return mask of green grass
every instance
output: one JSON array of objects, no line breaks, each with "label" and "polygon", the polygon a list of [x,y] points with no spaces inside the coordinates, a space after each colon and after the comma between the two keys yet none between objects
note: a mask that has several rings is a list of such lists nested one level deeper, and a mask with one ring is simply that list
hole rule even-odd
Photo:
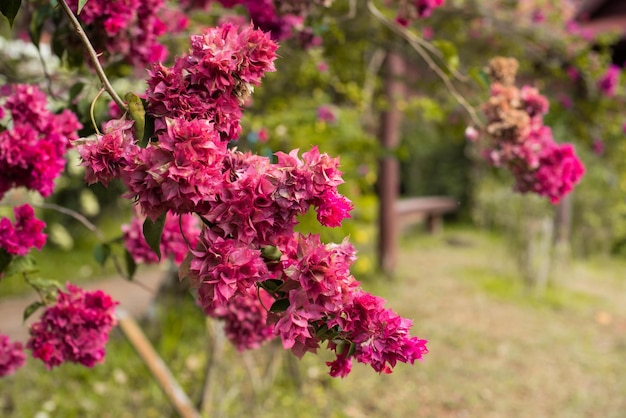
[{"label": "green grass", "polygon": [[[468,230],[450,230],[440,237],[421,236],[405,237],[395,278],[365,282],[364,287],[387,298],[389,307],[414,320],[414,334],[429,340],[430,352],[423,362],[412,366],[399,364],[392,375],[379,375],[364,365],[357,365],[345,380],[329,378],[324,362],[330,358],[322,349],[319,357],[308,354],[299,362],[271,344],[244,357],[226,344],[215,369],[217,375],[211,417],[392,417],[504,417],[577,417],[620,418],[626,409],[626,341],[626,281],[623,277],[626,263],[619,260],[590,260],[561,266],[554,276],[554,285],[541,296],[524,289],[499,237]],[[48,372],[34,360],[13,376],[0,380],[0,417],[28,417],[45,410],[50,417],[124,417],[177,416],[148,372],[119,330],[113,334],[106,362],[91,370],[69,365]],[[166,299],[149,322],[143,322],[143,328],[191,398],[197,402],[201,398],[204,370],[209,353],[203,317],[189,299]],[[272,358],[278,358],[278,374],[272,384],[254,389],[251,375],[263,375]]]}]

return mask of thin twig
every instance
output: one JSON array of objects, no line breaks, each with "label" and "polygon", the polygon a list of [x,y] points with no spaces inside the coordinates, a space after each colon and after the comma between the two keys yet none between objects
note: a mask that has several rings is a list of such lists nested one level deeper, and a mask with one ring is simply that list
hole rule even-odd
[{"label": "thin twig", "polygon": [[81,41],[86,49],[98,76],[102,84],[102,86],[109,94],[120,109],[127,109],[126,105],[113,88],[105,73],[103,68],[99,61],[98,56],[84,30],[65,0],[59,0],[58,2],[74,27]]},{"label": "thin twig", "polygon": [[[436,64],[428,53],[424,50],[423,41],[409,32],[403,29],[386,17],[378,10],[371,0],[366,3],[370,11],[376,18],[395,33],[403,37],[424,60],[427,64],[444,83],[450,93],[467,112],[475,125],[482,127],[483,123],[477,115],[476,111],[458,91],[447,75],[443,71],[440,66]],[[453,71],[447,65],[449,70]]]},{"label": "thin twig", "polygon": [[86,228],[93,232],[99,240],[103,242],[106,240],[103,233],[96,225],[91,222],[83,215],[73,210],[56,204],[48,203],[43,203],[39,204],[35,203],[31,203],[31,206],[38,208],[55,210],[56,211],[72,217],[83,224]]},{"label": "thin twig", "polygon": [[92,101],[90,107],[90,114],[91,120],[97,135],[101,135],[96,122],[95,119],[94,111],[95,109],[95,105],[98,99],[102,94],[105,90],[103,86],[96,95]]},{"label": "thin twig", "polygon": [[254,359],[249,351],[245,351],[241,354],[247,372],[250,379],[250,381],[255,397],[259,396],[264,388],[263,389],[262,381],[257,368],[256,363]]},{"label": "thin twig", "polygon": [[[84,226],[95,234],[97,239],[102,243],[106,243],[106,238],[100,229],[81,214],[73,210],[56,204],[48,203],[43,203],[39,204],[35,203],[31,203],[31,206],[42,209],[50,209],[69,216],[82,223]],[[132,280],[122,267],[121,262],[115,254],[111,254],[111,259],[116,270],[120,276],[127,278],[130,282],[147,291],[153,294],[155,290],[138,281]]]},{"label": "thin twig", "polygon": [[38,44],[36,45],[35,45],[37,50],[39,59],[42,67],[42,71],[45,79],[46,79],[47,88],[49,96],[53,98],[57,99],[58,97],[54,92],[52,88],[52,81],[50,73],[49,73],[45,59]]}]

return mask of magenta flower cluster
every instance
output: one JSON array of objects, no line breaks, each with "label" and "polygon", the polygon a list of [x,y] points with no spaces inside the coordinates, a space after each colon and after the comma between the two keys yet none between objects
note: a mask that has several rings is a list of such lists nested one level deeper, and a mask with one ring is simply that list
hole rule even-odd
[{"label": "magenta flower cluster", "polygon": [[[189,252],[189,248],[195,248],[200,230],[197,218],[190,214],[178,215],[167,213],[165,221],[160,246],[161,257],[170,258],[175,264],[180,265]],[[130,223],[122,225],[123,236],[126,248],[136,263],[148,264],[157,263],[160,261],[157,255],[150,247],[146,241],[143,234],[142,229],[145,217],[139,213],[135,213]]]},{"label": "magenta flower cluster", "polygon": [[548,100],[534,88],[525,85],[521,90],[514,86],[494,82],[491,88],[490,99],[483,107],[488,123],[486,130],[490,142],[483,154],[493,166],[504,166],[512,172],[516,179],[515,190],[523,193],[532,192],[549,198],[552,203],[558,203],[580,180],[584,172],[584,166],[575,153],[574,148],[571,144],[558,144],[554,141],[551,129],[543,124],[543,116],[548,110]]},{"label": "magenta flower cluster", "polygon": [[54,181],[64,169],[66,161],[64,157],[71,141],[77,139],[77,130],[82,127],[74,114],[68,109],[59,114],[55,114],[49,111],[46,95],[35,86],[20,84],[18,85],[6,85],[0,88],[0,96],[5,97],[2,114],[5,110],[10,114],[12,123],[10,128],[0,132],[0,199],[10,188],[23,187],[36,191],[46,197],[53,193]]},{"label": "magenta flower cluster", "polygon": [[103,361],[105,354],[105,345],[108,339],[109,332],[116,323],[114,312],[117,302],[113,301],[111,297],[101,291],[88,292],[68,283],[67,292],[59,291],[56,304],[46,309],[40,320],[31,325],[30,336],[26,346],[32,351],[33,357],[43,360],[48,370],[65,362],[74,362],[90,367]]},{"label": "magenta flower cluster", "polygon": [[[236,139],[240,132],[241,106],[259,83],[266,72],[275,70],[273,62],[277,45],[271,41],[267,35],[250,27],[238,31],[237,27],[231,24],[226,24],[216,28],[208,29],[204,34],[191,37],[191,49],[188,55],[177,58],[172,68],[158,64],[153,66],[148,81],[147,99],[149,112],[157,118],[180,118],[188,120],[200,119],[212,122],[224,141]],[[157,125],[157,130],[164,129],[164,124]]]},{"label": "magenta flower cluster", "polygon": [[[216,314],[227,319],[228,336],[239,347],[245,347],[251,341],[255,343],[269,338],[272,329],[258,324],[253,326],[236,323],[242,318],[247,318],[251,310],[259,313],[261,308],[270,309],[269,323],[273,325],[273,333],[281,338],[284,347],[300,357],[308,351],[316,352],[322,342],[328,340],[330,349],[336,353],[337,359],[329,364],[332,376],[346,376],[350,371],[353,358],[372,367],[379,372],[390,373],[397,362],[413,363],[427,353],[426,341],[409,335],[412,322],[384,308],[383,300],[361,290],[359,284],[350,273],[350,266],[356,257],[354,249],[348,241],[338,244],[322,244],[317,235],[304,235],[296,233],[277,240],[276,247],[264,247],[278,251],[279,257],[268,257],[263,250],[254,250],[236,240],[225,240],[206,229],[200,239],[199,250],[191,251],[195,258],[191,260],[190,275],[192,286],[198,289],[199,303],[208,315]],[[264,298],[255,301],[251,299],[258,286],[272,295],[281,308],[277,309]]]},{"label": "magenta flower cluster", "polygon": [[0,334],[0,377],[11,375],[24,364],[26,357],[21,342],[12,342],[7,335]]},{"label": "magenta flower cluster", "polygon": [[46,241],[46,235],[42,232],[45,227],[45,223],[35,217],[33,208],[27,204],[20,206],[14,207],[15,222],[13,225],[8,218],[4,217],[0,220],[0,248],[5,250],[8,254],[21,256],[25,255],[33,248],[41,249]]},{"label": "magenta flower cluster", "polygon": [[619,84],[619,80],[622,69],[618,65],[611,64],[601,78],[599,79],[597,84],[600,91],[606,96],[611,97],[615,95],[617,88]]},{"label": "magenta flower cluster", "polygon": [[[166,33],[168,28],[158,15],[165,7],[164,0],[88,0],[77,18],[85,24],[88,35],[98,52],[106,52],[112,59],[120,56],[129,63],[143,69],[148,64],[164,60],[168,54],[165,46],[158,42],[158,37]],[[74,13],[78,8],[79,0],[67,0]]]},{"label": "magenta flower cluster", "polygon": [[406,27],[414,20],[421,18],[426,18],[430,16],[435,8],[441,7],[444,3],[444,0],[387,0],[386,4],[392,4],[397,7],[396,22],[400,25]]},{"label": "magenta flower cluster", "polygon": [[[397,361],[413,362],[427,352],[424,341],[408,335],[410,322],[383,308],[383,301],[363,292],[349,270],[355,257],[354,250],[347,241],[339,245],[321,243],[318,236],[305,236],[294,232],[298,216],[314,207],[321,225],[338,226],[349,214],[353,204],[336,189],[343,183],[338,160],[320,152],[316,147],[299,155],[298,150],[276,154],[276,160],[228,148],[228,143],[238,137],[242,103],[268,70],[273,72],[276,46],[267,34],[249,27],[239,29],[228,23],[191,38],[191,53],[177,59],[171,68],[158,64],[151,70],[146,94],[148,115],[155,118],[155,132],[146,147],[141,147],[133,136],[133,123],[123,120],[107,122],[102,137],[78,146],[88,181],[106,183],[119,177],[128,189],[126,197],[133,199],[147,216],[154,220],[164,213],[184,215],[194,212],[203,220],[203,228],[194,241],[185,233],[192,248],[185,268],[200,305],[206,314],[226,320],[226,334],[239,349],[256,347],[272,336],[280,336],[285,347],[301,357],[306,351],[316,351],[322,341],[329,341],[329,347],[337,353],[338,359],[330,368],[334,377],[347,375],[352,358],[371,365],[379,372],[389,372]],[[147,261],[146,247],[138,244],[139,225],[139,221],[126,228],[127,236]],[[348,344],[353,350],[342,350]]]},{"label": "magenta flower cluster", "polygon": [[274,300],[265,290],[259,289],[257,293],[257,288],[251,285],[246,291],[231,298],[226,304],[220,305],[211,305],[206,307],[205,312],[210,316],[224,321],[224,331],[226,336],[239,351],[258,348],[265,342],[275,337],[273,330],[273,325],[268,324],[268,310],[272,305]]},{"label": "magenta flower cluster", "polygon": [[320,105],[317,110],[317,119],[326,123],[333,124],[337,121],[337,117],[335,109],[328,105]]},{"label": "magenta flower cluster", "polygon": [[305,22],[313,7],[320,6],[328,6],[332,1],[324,0],[200,0],[187,0],[182,2],[183,6],[190,8],[206,8],[212,3],[217,3],[226,8],[230,9],[236,6],[243,6],[247,11],[249,16],[255,27],[270,34],[273,40],[282,41],[289,39],[296,39],[302,47],[306,48],[321,44],[321,38],[315,35],[312,28],[306,25]]}]

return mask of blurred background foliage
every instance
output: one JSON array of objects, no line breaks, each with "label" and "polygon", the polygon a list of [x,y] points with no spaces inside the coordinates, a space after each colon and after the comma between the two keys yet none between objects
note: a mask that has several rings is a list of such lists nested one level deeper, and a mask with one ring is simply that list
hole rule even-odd
[{"label": "blurred background foliage", "polygon": [[[511,176],[488,168],[466,141],[462,132],[471,120],[440,79],[410,45],[375,19],[362,2],[335,1],[328,11],[311,15],[307,22],[323,43],[304,50],[295,41],[282,42],[276,72],[267,76],[244,113],[244,131],[236,146],[269,155],[299,147],[302,153],[315,144],[321,151],[340,157],[346,183],[341,190],[355,203],[354,218],[335,230],[318,229],[312,216],[304,217],[302,229],[321,232],[324,239],[337,241],[349,234],[361,251],[362,260],[355,268],[360,275],[372,270],[374,263],[377,161],[382,154],[378,142],[379,114],[389,106],[382,90],[385,51],[402,51],[409,69],[405,82],[410,93],[399,103],[404,113],[401,144],[393,153],[401,162],[400,188],[403,196],[452,195],[462,203],[454,218],[511,234],[518,230],[521,217],[534,217],[533,211],[522,211],[520,217],[501,215],[502,209],[518,201],[510,190]],[[623,140],[625,77],[613,98],[601,94],[596,84],[611,61],[611,44],[617,39],[608,34],[593,42],[566,31],[562,16],[572,13],[558,1],[452,0],[428,19],[413,23],[412,32],[431,42],[430,56],[476,111],[489,95],[482,68],[496,54],[517,57],[520,62],[519,82],[534,85],[550,98],[551,108],[546,120],[559,141],[573,142],[588,171],[572,195],[570,250],[576,256],[626,252],[626,210],[623,197],[626,190],[626,146]],[[84,127],[82,135],[94,134],[88,111],[98,87],[85,67],[67,69],[77,63],[66,55],[55,56],[44,42],[38,51],[20,41],[8,41],[10,33],[3,21],[0,72],[1,82],[38,82],[45,87],[50,86],[55,108],[68,106],[78,113]],[[73,158],[52,202],[78,210],[95,223],[111,215],[124,222],[130,211],[128,202],[118,202],[120,185],[84,187],[82,173]],[[45,211],[53,244],[63,248],[72,248],[72,241],[85,232],[82,226],[63,215]],[[118,63],[106,69],[119,92],[142,92],[144,75]],[[233,12],[214,5],[208,13],[193,12],[188,32],[193,33]],[[167,39],[170,61],[188,47],[185,33]],[[106,100],[96,102],[96,120],[99,124],[109,118]],[[19,16],[15,33],[23,33],[28,15]],[[322,107],[331,113],[333,120],[326,120],[317,113]],[[554,209],[547,203],[542,217],[554,217]],[[575,69],[580,76],[572,79],[571,70]]]}]

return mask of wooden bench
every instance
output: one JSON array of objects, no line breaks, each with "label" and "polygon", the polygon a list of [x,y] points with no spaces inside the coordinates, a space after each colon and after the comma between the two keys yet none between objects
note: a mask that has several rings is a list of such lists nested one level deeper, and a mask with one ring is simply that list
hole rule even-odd
[{"label": "wooden bench", "polygon": [[403,231],[413,224],[423,222],[428,232],[432,234],[440,232],[443,225],[443,214],[450,213],[458,209],[460,202],[456,199],[450,197],[440,196],[425,196],[423,197],[413,197],[400,199],[396,201],[395,210],[397,217],[397,225],[399,231]]}]

